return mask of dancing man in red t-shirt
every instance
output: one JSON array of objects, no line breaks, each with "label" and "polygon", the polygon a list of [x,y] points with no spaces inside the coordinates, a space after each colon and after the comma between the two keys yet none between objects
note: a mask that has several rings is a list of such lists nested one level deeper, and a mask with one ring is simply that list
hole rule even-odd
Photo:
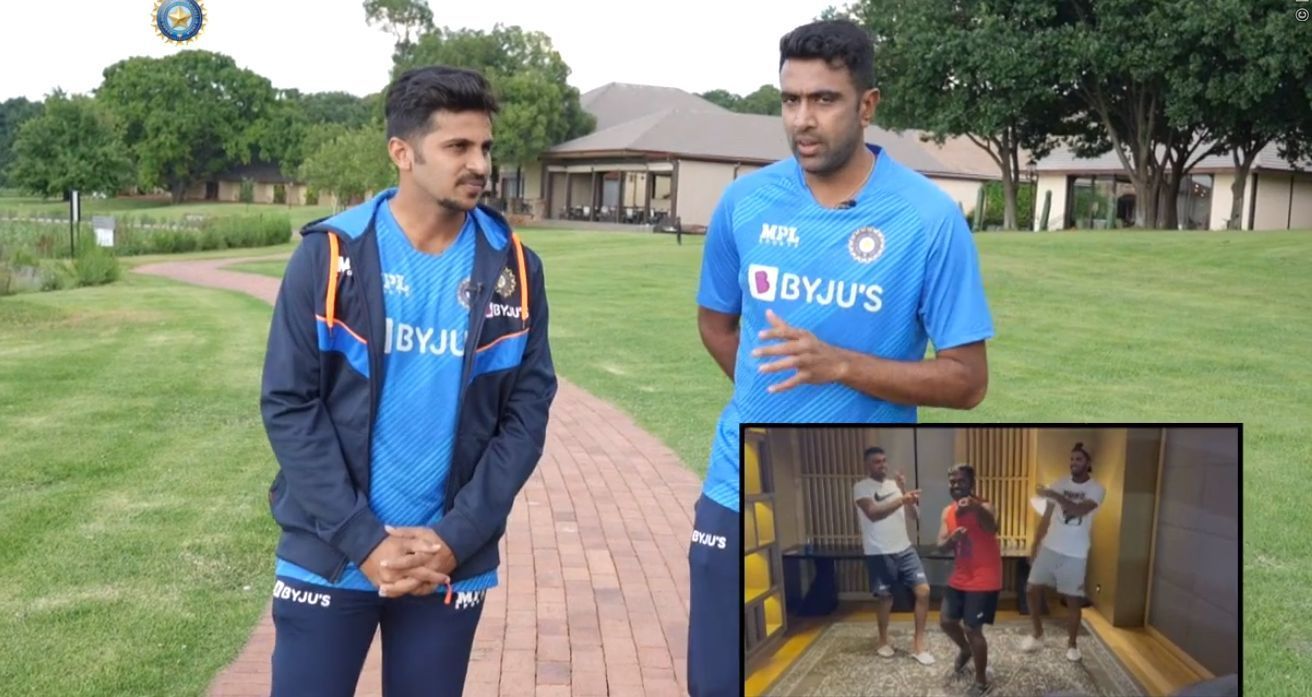
[{"label": "dancing man in red t-shirt", "polygon": [[966,666],[973,656],[975,669],[975,682],[969,693],[972,697],[981,697],[992,691],[991,672],[987,667],[987,645],[982,629],[983,624],[993,624],[1001,582],[1001,559],[995,511],[992,504],[974,496],[975,476],[974,468],[967,464],[957,464],[949,472],[949,487],[954,503],[949,504],[942,513],[938,542],[940,547],[955,547],[954,567],[942,605],[940,626],[961,648],[949,677],[956,679],[965,676]]}]

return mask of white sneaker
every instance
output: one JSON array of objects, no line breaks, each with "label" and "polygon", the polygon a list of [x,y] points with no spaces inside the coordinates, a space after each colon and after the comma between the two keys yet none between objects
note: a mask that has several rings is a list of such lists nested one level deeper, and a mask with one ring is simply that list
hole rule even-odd
[{"label": "white sneaker", "polygon": [[1082,655],[1079,649],[1075,647],[1067,648],[1066,657],[1068,660],[1073,662],[1080,661],[1082,657]]},{"label": "white sneaker", "polygon": [[878,648],[876,652],[880,657],[890,658],[894,656],[895,652],[893,648],[889,645],[885,645]]},{"label": "white sneaker", "polygon": [[935,663],[935,657],[927,651],[922,651],[921,653],[915,654],[914,653],[913,658],[923,665],[931,665]]},{"label": "white sneaker", "polygon": [[1042,639],[1027,635],[1023,639],[1020,645],[1020,650],[1024,652],[1032,652],[1038,650],[1042,645]]}]

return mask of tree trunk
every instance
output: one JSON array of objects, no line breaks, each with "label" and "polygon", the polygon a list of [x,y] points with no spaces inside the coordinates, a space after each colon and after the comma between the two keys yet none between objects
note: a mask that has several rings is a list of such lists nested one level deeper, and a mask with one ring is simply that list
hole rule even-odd
[{"label": "tree trunk", "polygon": [[1016,230],[1016,200],[1017,174],[1015,144],[1010,129],[1004,129],[1001,144],[1002,181],[1004,200],[1004,213],[1003,230]]},{"label": "tree trunk", "polygon": [[186,190],[186,182],[174,181],[170,183],[171,200],[173,205],[177,205],[182,203]]},{"label": "tree trunk", "polygon": [[1232,187],[1232,206],[1230,218],[1227,222],[1227,229],[1243,229],[1243,204],[1247,177],[1257,153],[1266,144],[1264,143],[1259,147],[1243,149],[1242,161],[1240,153],[1241,148],[1237,148],[1233,151],[1232,158],[1237,166],[1236,177]]},{"label": "tree trunk", "polygon": [[1179,178],[1173,171],[1164,176],[1160,190],[1158,216],[1158,228],[1165,230],[1176,230],[1179,226],[1178,193],[1180,186]]}]

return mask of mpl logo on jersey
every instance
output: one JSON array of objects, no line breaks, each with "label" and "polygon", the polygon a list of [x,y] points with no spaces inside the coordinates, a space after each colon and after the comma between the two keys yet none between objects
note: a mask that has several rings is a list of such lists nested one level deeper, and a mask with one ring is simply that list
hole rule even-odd
[{"label": "mpl logo on jersey", "polygon": [[475,607],[482,603],[486,595],[486,591],[476,591],[474,592],[457,592],[453,609],[458,610]]},{"label": "mpl logo on jersey", "polygon": [[800,240],[796,227],[789,227],[767,224],[763,224],[758,242],[761,244],[769,244],[777,246],[785,246],[797,248],[800,244]]},{"label": "mpl logo on jersey", "polygon": [[403,275],[398,274],[382,273],[384,284],[384,295],[396,294],[410,296],[411,290]]},{"label": "mpl logo on jersey", "polygon": [[783,301],[797,301],[823,306],[835,305],[842,309],[854,308],[860,300],[861,307],[872,314],[882,309],[882,287],[876,284],[855,283],[851,281],[827,279],[781,271],[778,267],[754,264],[748,266],[748,279],[749,290],[753,298],[766,302]]}]

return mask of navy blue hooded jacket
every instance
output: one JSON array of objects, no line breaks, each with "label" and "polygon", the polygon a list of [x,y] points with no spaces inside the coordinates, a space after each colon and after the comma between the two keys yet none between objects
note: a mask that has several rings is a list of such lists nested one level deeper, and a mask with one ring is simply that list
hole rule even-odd
[{"label": "navy blue hooded jacket", "polygon": [[[289,261],[274,310],[262,380],[261,409],[266,430],[280,468],[268,493],[272,514],[282,529],[276,555],[336,583],[349,560],[360,566],[387,534],[369,504],[372,434],[384,379],[385,310],[375,225],[377,208],[395,193],[394,188],[336,216],[308,224],[302,231],[303,239]],[[459,398],[449,408],[457,410],[457,429],[441,521],[432,527],[456,556],[455,582],[498,567],[498,545],[515,497],[537,464],[542,451],[549,410],[557,385],[547,339],[547,307],[541,259],[524,247],[501,215],[481,206],[470,213],[478,229],[470,289],[470,317]]]}]

